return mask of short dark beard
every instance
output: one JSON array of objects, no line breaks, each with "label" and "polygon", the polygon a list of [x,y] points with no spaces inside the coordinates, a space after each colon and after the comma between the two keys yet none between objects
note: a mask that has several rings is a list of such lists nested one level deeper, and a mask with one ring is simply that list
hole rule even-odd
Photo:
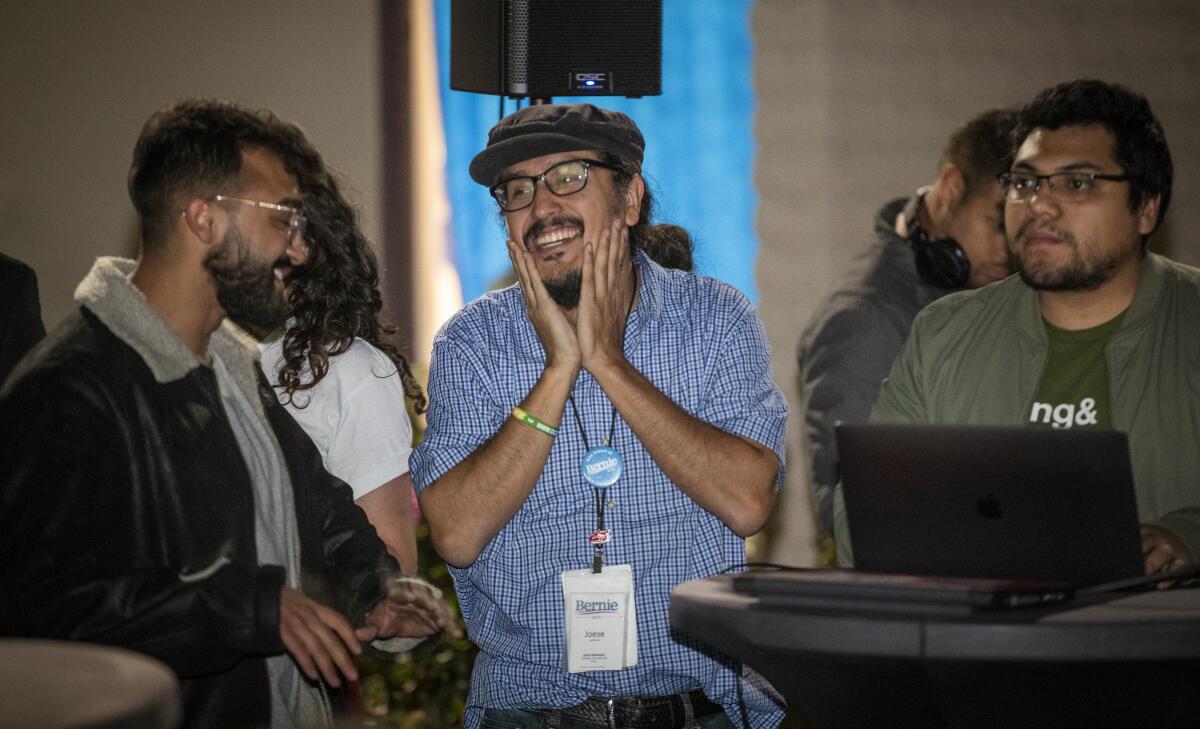
[{"label": "short dark beard", "polygon": [[1058,292],[1095,290],[1110,279],[1119,266],[1119,262],[1111,258],[1100,262],[1098,266],[1088,269],[1078,265],[1057,271],[1041,273],[1031,272],[1018,261],[1018,274],[1025,284],[1036,290]]},{"label": "short dark beard", "polygon": [[582,272],[577,270],[568,273],[557,279],[543,281],[548,294],[561,307],[568,310],[574,309],[578,306],[581,294]]},{"label": "short dark beard", "polygon": [[[1065,265],[1055,270],[1041,270],[1028,266],[1020,253],[1010,248],[1009,254],[1010,262],[1025,284],[1038,291],[1062,292],[1095,290],[1108,281],[1120,267],[1122,261],[1115,255],[1087,260],[1081,255],[1078,243],[1071,235],[1062,234],[1065,243],[1071,247],[1072,259]],[[1027,233],[1029,224],[1018,231],[1018,237],[1024,237]]]},{"label": "short dark beard", "polygon": [[259,266],[251,257],[248,242],[234,224],[226,235],[220,248],[205,257],[204,266],[212,278],[217,291],[217,300],[230,320],[251,332],[269,332],[284,325],[288,313],[286,299],[278,294],[275,285],[274,264]]}]

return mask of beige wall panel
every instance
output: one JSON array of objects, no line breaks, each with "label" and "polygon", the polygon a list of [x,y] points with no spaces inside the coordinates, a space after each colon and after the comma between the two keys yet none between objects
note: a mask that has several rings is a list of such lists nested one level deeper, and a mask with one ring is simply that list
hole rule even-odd
[{"label": "beige wall panel", "polygon": [[214,96],[272,110],[303,127],[330,164],[342,173],[354,198],[363,205],[366,232],[378,240],[380,185],[380,94],[377,9],[374,1],[275,0],[186,2],[179,0],[115,0],[108,2],[49,0],[0,3],[0,250],[28,262],[39,274],[44,320],[50,327],[70,310],[72,290],[98,255],[134,255],[137,237],[134,213],[124,188],[131,152],[141,125],[154,110],[184,96]]}]

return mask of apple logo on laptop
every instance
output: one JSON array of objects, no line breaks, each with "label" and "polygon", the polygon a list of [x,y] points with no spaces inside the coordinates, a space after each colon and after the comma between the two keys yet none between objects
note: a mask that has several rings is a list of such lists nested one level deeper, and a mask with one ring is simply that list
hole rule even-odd
[{"label": "apple logo on laptop", "polygon": [[976,508],[979,514],[984,517],[994,519],[1001,518],[1003,515],[999,499],[992,492],[983,497],[976,502]]}]

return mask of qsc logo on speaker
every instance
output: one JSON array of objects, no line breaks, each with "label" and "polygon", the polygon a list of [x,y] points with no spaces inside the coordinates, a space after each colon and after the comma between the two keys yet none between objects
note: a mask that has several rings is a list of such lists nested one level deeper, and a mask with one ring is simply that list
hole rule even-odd
[{"label": "qsc logo on speaker", "polygon": [[606,70],[574,70],[569,73],[571,91],[586,93],[603,93],[612,91],[612,73]]}]

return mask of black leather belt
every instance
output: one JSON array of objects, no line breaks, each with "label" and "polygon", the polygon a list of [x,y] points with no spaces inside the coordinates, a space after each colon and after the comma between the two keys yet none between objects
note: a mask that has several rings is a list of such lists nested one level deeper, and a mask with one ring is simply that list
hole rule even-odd
[{"label": "black leather belt", "polygon": [[697,690],[689,693],[658,697],[629,697],[611,698],[593,697],[577,705],[559,710],[563,719],[584,723],[605,729],[687,729],[695,725],[693,720],[723,711],[722,707],[708,700],[702,692]]}]

